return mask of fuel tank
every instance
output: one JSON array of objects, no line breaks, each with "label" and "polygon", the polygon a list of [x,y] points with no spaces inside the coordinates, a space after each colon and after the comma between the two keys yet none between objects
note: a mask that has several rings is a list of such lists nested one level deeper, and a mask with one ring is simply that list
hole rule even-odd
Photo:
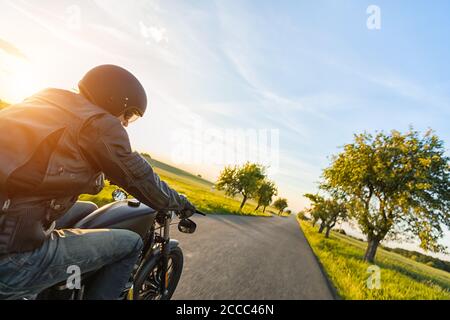
[{"label": "fuel tank", "polygon": [[157,211],[133,199],[126,199],[128,200],[117,201],[106,205],[96,210],[75,224],[74,228],[87,229],[99,229],[103,228],[114,229],[125,229],[133,231],[137,233],[142,237],[146,235],[148,230],[154,222]]}]

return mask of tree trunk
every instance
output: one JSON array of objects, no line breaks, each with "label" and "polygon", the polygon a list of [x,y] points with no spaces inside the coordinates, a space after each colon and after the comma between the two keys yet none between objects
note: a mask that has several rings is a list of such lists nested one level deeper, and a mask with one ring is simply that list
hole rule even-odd
[{"label": "tree trunk", "polygon": [[365,253],[364,260],[370,263],[373,263],[375,258],[376,252],[380,242],[380,240],[374,239],[369,239],[368,241],[368,245]]},{"label": "tree trunk", "polygon": [[265,213],[266,207],[265,205],[263,208],[263,213]]},{"label": "tree trunk", "polygon": [[322,233],[325,227],[325,224],[323,223],[321,223],[319,229],[319,231],[317,232]]},{"label": "tree trunk", "polygon": [[336,222],[335,222],[331,223],[332,224],[326,226],[326,233],[325,237],[328,238],[329,238],[329,235],[331,230],[336,224]]},{"label": "tree trunk", "polygon": [[255,207],[254,211],[257,211],[260,206],[259,203],[256,208]]},{"label": "tree trunk", "polygon": [[240,206],[239,211],[240,212],[244,206],[247,200],[247,196],[244,195],[243,199]]}]

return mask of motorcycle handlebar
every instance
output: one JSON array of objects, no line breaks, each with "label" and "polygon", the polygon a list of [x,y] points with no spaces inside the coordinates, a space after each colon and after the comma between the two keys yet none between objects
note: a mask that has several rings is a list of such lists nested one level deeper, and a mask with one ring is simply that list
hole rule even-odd
[{"label": "motorcycle handlebar", "polygon": [[200,214],[198,215],[206,216],[206,214],[196,209],[195,213]]},{"label": "motorcycle handlebar", "polygon": [[[198,214],[204,216],[206,216],[206,214],[196,209],[194,212],[194,214]],[[173,212],[178,216],[179,216],[181,212],[177,211]]]}]

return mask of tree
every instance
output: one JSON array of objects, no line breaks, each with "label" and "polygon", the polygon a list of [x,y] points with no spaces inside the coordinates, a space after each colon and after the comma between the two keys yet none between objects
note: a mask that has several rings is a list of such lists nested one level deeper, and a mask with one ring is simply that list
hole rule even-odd
[{"label": "tree", "polygon": [[339,222],[346,220],[347,216],[347,209],[345,205],[339,198],[335,196],[327,199],[317,194],[305,194],[304,196],[308,198],[312,203],[309,213],[311,214],[315,225],[320,219],[321,223],[319,229],[319,234],[326,230],[325,237],[329,239],[329,234],[332,228]]},{"label": "tree", "polygon": [[[318,195],[307,194],[303,195],[308,198],[312,203],[311,207],[305,209],[305,213],[306,212],[311,216],[312,226],[315,227],[315,226],[321,219],[321,211],[319,208],[319,199]],[[322,233],[323,229],[322,225],[320,225],[319,228],[319,233]]]},{"label": "tree", "polygon": [[302,210],[297,213],[297,218],[301,220],[307,221],[311,220],[306,216],[306,212],[308,211],[304,210]]},{"label": "tree", "polygon": [[261,181],[255,195],[257,197],[258,201],[257,206],[255,209],[255,211],[262,206],[263,206],[263,212],[265,212],[266,208],[272,201],[273,196],[276,196],[278,192],[274,182],[266,179],[262,181]]},{"label": "tree", "polygon": [[331,166],[323,171],[324,180],[322,189],[339,191],[344,194],[349,205],[350,215],[355,219],[363,233],[367,236],[368,244],[364,259],[373,263],[379,243],[385,238],[400,239],[402,235],[418,238],[422,249],[437,252],[445,251],[445,247],[437,243],[443,234],[442,226],[450,227],[450,209],[449,157],[445,157],[445,149],[442,141],[430,130],[422,136],[411,128],[407,133],[403,134],[395,130],[388,134],[381,132],[374,135],[366,133],[355,135],[353,143],[345,145],[343,152],[332,158]]},{"label": "tree", "polygon": [[140,154],[145,158],[146,158],[146,159],[151,161],[152,159],[152,158],[149,153],[145,152],[141,152]]},{"label": "tree", "polygon": [[280,198],[276,200],[275,201],[273,204],[274,207],[279,210],[278,215],[281,215],[284,209],[286,209],[288,206],[287,199],[283,198]]},{"label": "tree", "polygon": [[225,190],[226,195],[234,196],[240,193],[243,197],[239,210],[241,211],[247,200],[254,197],[261,182],[265,177],[264,168],[259,165],[248,162],[242,166],[226,167],[222,171],[216,184],[217,190]]},{"label": "tree", "polygon": [[311,223],[314,228],[315,226],[320,219],[319,215],[317,210],[313,210],[313,208],[306,208],[305,211],[305,213],[308,213],[310,215],[311,219]]}]

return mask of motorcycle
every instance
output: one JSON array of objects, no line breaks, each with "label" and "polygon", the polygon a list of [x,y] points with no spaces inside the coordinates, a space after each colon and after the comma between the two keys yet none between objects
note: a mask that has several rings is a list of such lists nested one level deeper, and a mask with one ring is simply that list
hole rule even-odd
[{"label": "motorcycle", "polygon": [[[130,276],[130,280],[120,299],[125,300],[169,300],[175,291],[181,276],[183,265],[183,253],[177,240],[170,238],[170,228],[173,219],[176,215],[174,211],[157,211],[134,199],[128,199],[128,194],[117,188],[112,194],[115,201],[98,209],[77,221],[71,226],[66,227],[85,229],[99,229],[103,228],[114,229],[125,229],[133,231],[140,235],[144,244],[142,252]],[[66,283],[61,283],[47,289],[37,295],[36,299],[43,300],[83,300],[84,289],[95,276],[97,271],[83,274],[79,289],[69,289]],[[178,223],[178,231],[185,233],[194,233],[197,225],[190,219],[181,219]],[[197,209],[196,214],[205,215]]]}]

